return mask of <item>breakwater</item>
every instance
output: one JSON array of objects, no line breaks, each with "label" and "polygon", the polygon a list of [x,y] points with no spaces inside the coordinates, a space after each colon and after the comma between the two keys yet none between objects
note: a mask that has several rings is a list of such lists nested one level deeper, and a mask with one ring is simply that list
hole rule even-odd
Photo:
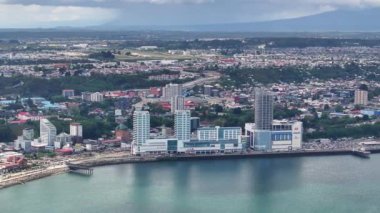
[{"label": "breakwater", "polygon": [[8,178],[6,178],[0,181],[0,189],[6,188],[14,185],[23,184],[27,182],[43,178],[64,173],[68,171],[68,168],[63,166],[63,167],[49,169],[43,170],[38,170],[20,173]]}]

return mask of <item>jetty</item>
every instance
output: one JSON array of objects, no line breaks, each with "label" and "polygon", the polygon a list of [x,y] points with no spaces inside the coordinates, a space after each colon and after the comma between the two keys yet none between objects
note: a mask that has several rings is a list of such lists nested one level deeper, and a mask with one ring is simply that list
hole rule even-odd
[{"label": "jetty", "polygon": [[363,158],[370,158],[370,156],[371,152],[369,151],[364,150],[366,149],[359,149],[355,150],[356,149],[352,150],[352,154],[355,156],[357,156]]},{"label": "jetty", "polygon": [[93,169],[91,167],[83,165],[68,163],[65,164],[68,166],[69,170],[69,172],[85,175],[88,175],[89,176],[93,174]]}]

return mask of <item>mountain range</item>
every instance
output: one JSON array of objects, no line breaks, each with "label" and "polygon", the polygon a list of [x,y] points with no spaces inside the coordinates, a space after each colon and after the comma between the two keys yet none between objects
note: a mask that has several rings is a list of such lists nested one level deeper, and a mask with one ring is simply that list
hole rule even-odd
[{"label": "mountain range", "polygon": [[118,22],[107,23],[106,25],[98,26],[97,29],[112,30],[110,29],[127,30],[168,30],[191,31],[214,32],[218,31],[223,32],[380,32],[380,8],[376,8],[372,9],[346,10],[341,10],[329,12],[298,18],[262,22],[240,23],[212,24],[206,25],[170,26],[132,26],[124,25],[122,21]]}]

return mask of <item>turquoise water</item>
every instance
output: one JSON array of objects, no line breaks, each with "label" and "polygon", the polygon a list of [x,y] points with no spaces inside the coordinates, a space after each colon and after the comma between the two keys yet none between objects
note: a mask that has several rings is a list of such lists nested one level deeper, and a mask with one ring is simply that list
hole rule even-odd
[{"label": "turquoise water", "polygon": [[380,155],[372,155],[370,160],[350,156],[314,157],[263,159],[248,159],[213,161],[167,162],[111,166],[95,168],[93,176],[87,177],[71,174],[66,174],[47,178],[5,189],[0,191],[0,212],[31,213],[71,212],[112,213],[125,212],[148,213],[152,212],[157,213],[223,212],[271,212],[290,213],[319,212],[323,213],[338,212],[346,213],[353,212],[365,213],[369,212],[380,213]]}]

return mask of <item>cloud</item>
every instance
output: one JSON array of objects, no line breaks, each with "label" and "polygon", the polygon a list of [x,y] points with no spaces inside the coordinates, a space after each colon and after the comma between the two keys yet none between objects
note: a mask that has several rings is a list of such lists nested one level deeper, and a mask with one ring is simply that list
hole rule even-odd
[{"label": "cloud", "polygon": [[87,26],[94,23],[100,23],[111,20],[117,16],[114,10],[110,9],[96,8],[97,7],[90,8],[75,6],[54,6],[28,5],[14,4],[10,5],[6,4],[0,4],[0,20],[6,20],[4,21],[0,21],[0,28],[16,28],[20,27],[25,28],[44,27],[63,26]]},{"label": "cloud", "polygon": [[0,0],[0,3],[15,4],[21,4],[28,5],[32,4],[45,5],[63,5],[92,7],[92,6],[113,7],[118,7],[127,5],[132,4],[200,4],[219,1],[217,0]]},{"label": "cloud", "polygon": [[220,3],[224,4],[228,2],[232,5],[271,5],[276,8],[279,5],[302,5],[319,6],[323,5],[333,7],[363,7],[380,6],[380,0],[0,0],[0,3],[15,4],[23,4],[28,5],[32,4],[45,5],[58,5],[83,6],[87,7],[94,6],[115,7],[119,7],[124,5],[135,4],[197,4],[214,3],[216,7]]},{"label": "cloud", "polygon": [[[94,25],[107,22],[113,18],[118,17],[114,20],[129,25],[159,25],[204,24],[259,21],[301,17],[325,12],[343,9],[358,9],[376,7],[380,7],[380,0],[0,0],[0,9],[5,8],[0,16],[0,27],[10,22],[22,24],[29,23],[39,23],[45,25],[55,25],[72,22],[75,25]],[[35,16],[39,18],[33,22]],[[50,24],[47,20],[53,20]],[[15,20],[8,21],[10,18]],[[26,17],[21,17],[25,14]]]}]

